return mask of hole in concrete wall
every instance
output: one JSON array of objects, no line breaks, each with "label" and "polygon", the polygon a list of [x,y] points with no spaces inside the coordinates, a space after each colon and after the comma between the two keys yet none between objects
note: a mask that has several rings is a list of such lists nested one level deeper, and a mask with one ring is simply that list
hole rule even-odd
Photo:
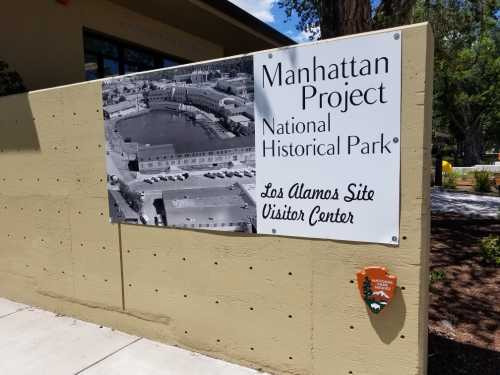
[{"label": "hole in concrete wall", "polygon": [[289,313],[288,318],[292,319],[290,318],[292,318],[294,317],[290,314]]},{"label": "hole in concrete wall", "polygon": [[401,290],[406,290],[405,286],[403,286],[402,285]]},{"label": "hole in concrete wall", "polygon": [[407,239],[407,236],[402,236],[402,239],[405,240]]},{"label": "hole in concrete wall", "polygon": [[250,347],[250,350],[253,351],[254,351],[254,347]]},{"label": "hole in concrete wall", "polygon": [[130,287],[132,287],[132,284],[130,283],[127,285]]},{"label": "hole in concrete wall", "polygon": [[350,283],[353,284],[354,282],[354,280],[350,280]]},{"label": "hole in concrete wall", "polygon": [[183,332],[186,334],[188,334],[188,331],[186,330]]},{"label": "hole in concrete wall", "polygon": [[186,258],[184,257],[181,259],[184,261],[186,261]]},{"label": "hole in concrete wall", "polygon": [[289,356],[289,360],[293,360],[293,357],[291,356]]},{"label": "hole in concrete wall", "polygon": [[405,339],[405,335],[401,335],[400,337],[401,339]]},{"label": "hole in concrete wall", "polygon": [[352,325],[348,328],[353,329],[354,329],[354,326]]},{"label": "hole in concrete wall", "polygon": [[216,339],[216,342],[219,343],[222,341],[220,339]]},{"label": "hole in concrete wall", "polygon": [[254,311],[254,307],[249,307],[249,310]]},{"label": "hole in concrete wall", "polygon": [[186,294],[184,294],[184,298],[187,298],[189,296]]},{"label": "hole in concrete wall", "polygon": [[214,265],[218,265],[218,262],[216,261],[215,260]]},{"label": "hole in concrete wall", "polygon": [[288,276],[289,274],[290,276],[294,274],[292,272],[288,272]]},{"label": "hole in concrete wall", "polygon": [[252,270],[253,270],[253,266],[250,266],[249,269]]},{"label": "hole in concrete wall", "polygon": [[154,289],[154,290],[157,294],[159,291],[159,289]]}]

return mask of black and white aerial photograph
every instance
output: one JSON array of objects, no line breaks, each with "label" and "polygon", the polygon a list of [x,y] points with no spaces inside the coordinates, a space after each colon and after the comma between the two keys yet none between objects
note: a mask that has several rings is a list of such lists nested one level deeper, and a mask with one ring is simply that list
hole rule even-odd
[{"label": "black and white aerial photograph", "polygon": [[106,142],[107,181],[111,222],[124,223],[182,228],[256,233],[255,175],[253,65],[252,56],[233,59],[190,65],[145,73],[118,77],[103,81],[103,108]]}]

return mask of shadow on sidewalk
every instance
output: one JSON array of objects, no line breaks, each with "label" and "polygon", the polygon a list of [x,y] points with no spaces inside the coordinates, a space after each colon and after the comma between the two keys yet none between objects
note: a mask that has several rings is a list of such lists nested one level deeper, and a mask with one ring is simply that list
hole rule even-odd
[{"label": "shadow on sidewalk", "polygon": [[428,375],[498,375],[500,367],[500,352],[493,351],[453,341],[449,339],[432,334],[429,334],[429,341]]}]

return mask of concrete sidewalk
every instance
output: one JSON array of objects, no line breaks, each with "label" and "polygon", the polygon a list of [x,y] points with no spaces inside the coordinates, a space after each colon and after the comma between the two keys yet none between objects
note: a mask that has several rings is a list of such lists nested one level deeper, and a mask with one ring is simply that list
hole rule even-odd
[{"label": "concrete sidewalk", "polygon": [[0,298],[0,374],[17,375],[74,375],[78,374],[89,375],[240,375],[251,375],[262,374],[257,371],[188,351],[78,320],[49,312]]}]

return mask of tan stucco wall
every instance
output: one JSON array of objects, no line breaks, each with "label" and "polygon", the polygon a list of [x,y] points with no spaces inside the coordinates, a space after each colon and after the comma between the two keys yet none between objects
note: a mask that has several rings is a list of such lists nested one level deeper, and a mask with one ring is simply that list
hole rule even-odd
[{"label": "tan stucco wall", "polygon": [[[19,72],[28,88],[31,90],[84,81],[83,26],[104,33],[191,61],[199,61],[223,56],[223,46],[218,45],[134,12],[105,0],[71,0],[66,7],[53,0],[33,0],[29,1],[10,1],[3,5],[0,14],[0,58],[3,59]],[[185,25],[187,30],[197,25]]]},{"label": "tan stucco wall", "polygon": [[[429,26],[422,24],[402,29],[401,222],[399,247],[341,241],[317,240],[118,225],[108,223],[108,203],[105,178],[104,139],[100,82],[93,82],[0,98],[0,296],[6,297],[148,337],[281,374],[421,375],[426,374],[428,262],[430,218],[429,204],[432,79],[432,41]],[[393,302],[379,315],[370,314],[361,299],[354,279],[357,271],[370,265],[383,265],[398,277],[398,288]]]}]

